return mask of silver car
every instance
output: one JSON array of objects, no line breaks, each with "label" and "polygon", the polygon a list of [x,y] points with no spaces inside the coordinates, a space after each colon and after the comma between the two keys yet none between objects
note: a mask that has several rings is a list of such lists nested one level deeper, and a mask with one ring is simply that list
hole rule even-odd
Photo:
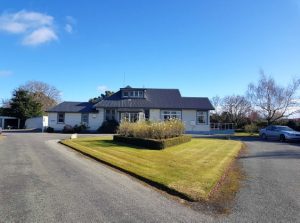
[{"label": "silver car", "polygon": [[277,139],[281,141],[292,140],[300,140],[300,132],[294,130],[289,127],[285,126],[273,125],[268,126],[268,127],[261,129],[259,134],[261,138],[266,139]]}]

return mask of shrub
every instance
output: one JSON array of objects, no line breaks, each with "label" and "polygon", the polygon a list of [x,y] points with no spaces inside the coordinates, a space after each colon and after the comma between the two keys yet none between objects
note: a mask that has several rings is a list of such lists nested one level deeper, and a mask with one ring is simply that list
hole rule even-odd
[{"label": "shrub", "polygon": [[116,133],[118,128],[119,124],[116,120],[107,120],[102,123],[101,127],[98,128],[98,132],[103,133]]},{"label": "shrub", "polygon": [[87,130],[87,126],[85,124],[81,124],[79,125],[75,125],[74,128],[73,127],[75,133],[79,133],[83,131]]},{"label": "shrub", "polygon": [[130,137],[118,135],[114,135],[113,140],[116,142],[120,142],[138,146],[147,148],[157,150],[163,149],[168,147],[173,146],[187,142],[191,141],[191,137],[189,136],[184,135],[177,137],[166,139],[156,140],[158,139],[148,139],[142,138]]},{"label": "shrub", "polygon": [[74,128],[70,125],[65,125],[62,131],[64,133],[74,133]]},{"label": "shrub", "polygon": [[176,137],[181,136],[184,132],[185,130],[184,125],[180,120],[176,119],[171,119],[167,121],[151,122],[140,122],[132,123],[124,121],[121,123],[118,129],[118,134],[122,136],[139,138],[160,139],[164,139]]},{"label": "shrub", "polygon": [[55,132],[54,131],[54,128],[50,127],[47,127],[46,130],[46,132],[51,133]]},{"label": "shrub", "polygon": [[256,124],[252,123],[250,124],[244,126],[246,127],[244,127],[246,132],[251,134],[251,135],[256,132],[258,132],[258,126]]}]

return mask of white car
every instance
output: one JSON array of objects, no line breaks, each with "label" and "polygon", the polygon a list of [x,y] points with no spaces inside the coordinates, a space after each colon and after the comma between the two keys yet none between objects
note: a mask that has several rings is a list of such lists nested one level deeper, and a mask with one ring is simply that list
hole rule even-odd
[{"label": "white car", "polygon": [[287,126],[271,125],[267,127],[262,129],[261,129],[259,134],[262,139],[277,139],[281,141],[292,140],[300,140],[300,132],[294,130]]}]

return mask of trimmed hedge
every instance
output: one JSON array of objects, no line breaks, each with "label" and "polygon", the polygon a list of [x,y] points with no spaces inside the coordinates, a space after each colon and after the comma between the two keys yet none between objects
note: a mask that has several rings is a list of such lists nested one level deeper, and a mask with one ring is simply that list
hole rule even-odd
[{"label": "trimmed hedge", "polygon": [[114,134],[113,139],[115,142],[120,142],[134,145],[156,150],[160,150],[168,147],[177,145],[191,141],[191,137],[189,136],[184,135],[177,137],[159,140],[153,139],[146,139],[142,138],[128,137],[119,135],[115,135]]}]

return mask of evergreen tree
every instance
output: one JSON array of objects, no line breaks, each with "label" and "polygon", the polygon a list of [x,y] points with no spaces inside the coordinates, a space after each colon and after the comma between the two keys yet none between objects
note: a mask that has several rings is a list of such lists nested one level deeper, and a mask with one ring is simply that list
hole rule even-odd
[{"label": "evergreen tree", "polygon": [[10,102],[10,108],[12,116],[14,116],[20,118],[21,122],[21,127],[25,127],[24,126],[26,119],[33,117],[41,116],[43,114],[42,109],[42,105],[34,100],[33,96],[27,91],[22,89],[18,89],[14,91],[13,96]]}]

